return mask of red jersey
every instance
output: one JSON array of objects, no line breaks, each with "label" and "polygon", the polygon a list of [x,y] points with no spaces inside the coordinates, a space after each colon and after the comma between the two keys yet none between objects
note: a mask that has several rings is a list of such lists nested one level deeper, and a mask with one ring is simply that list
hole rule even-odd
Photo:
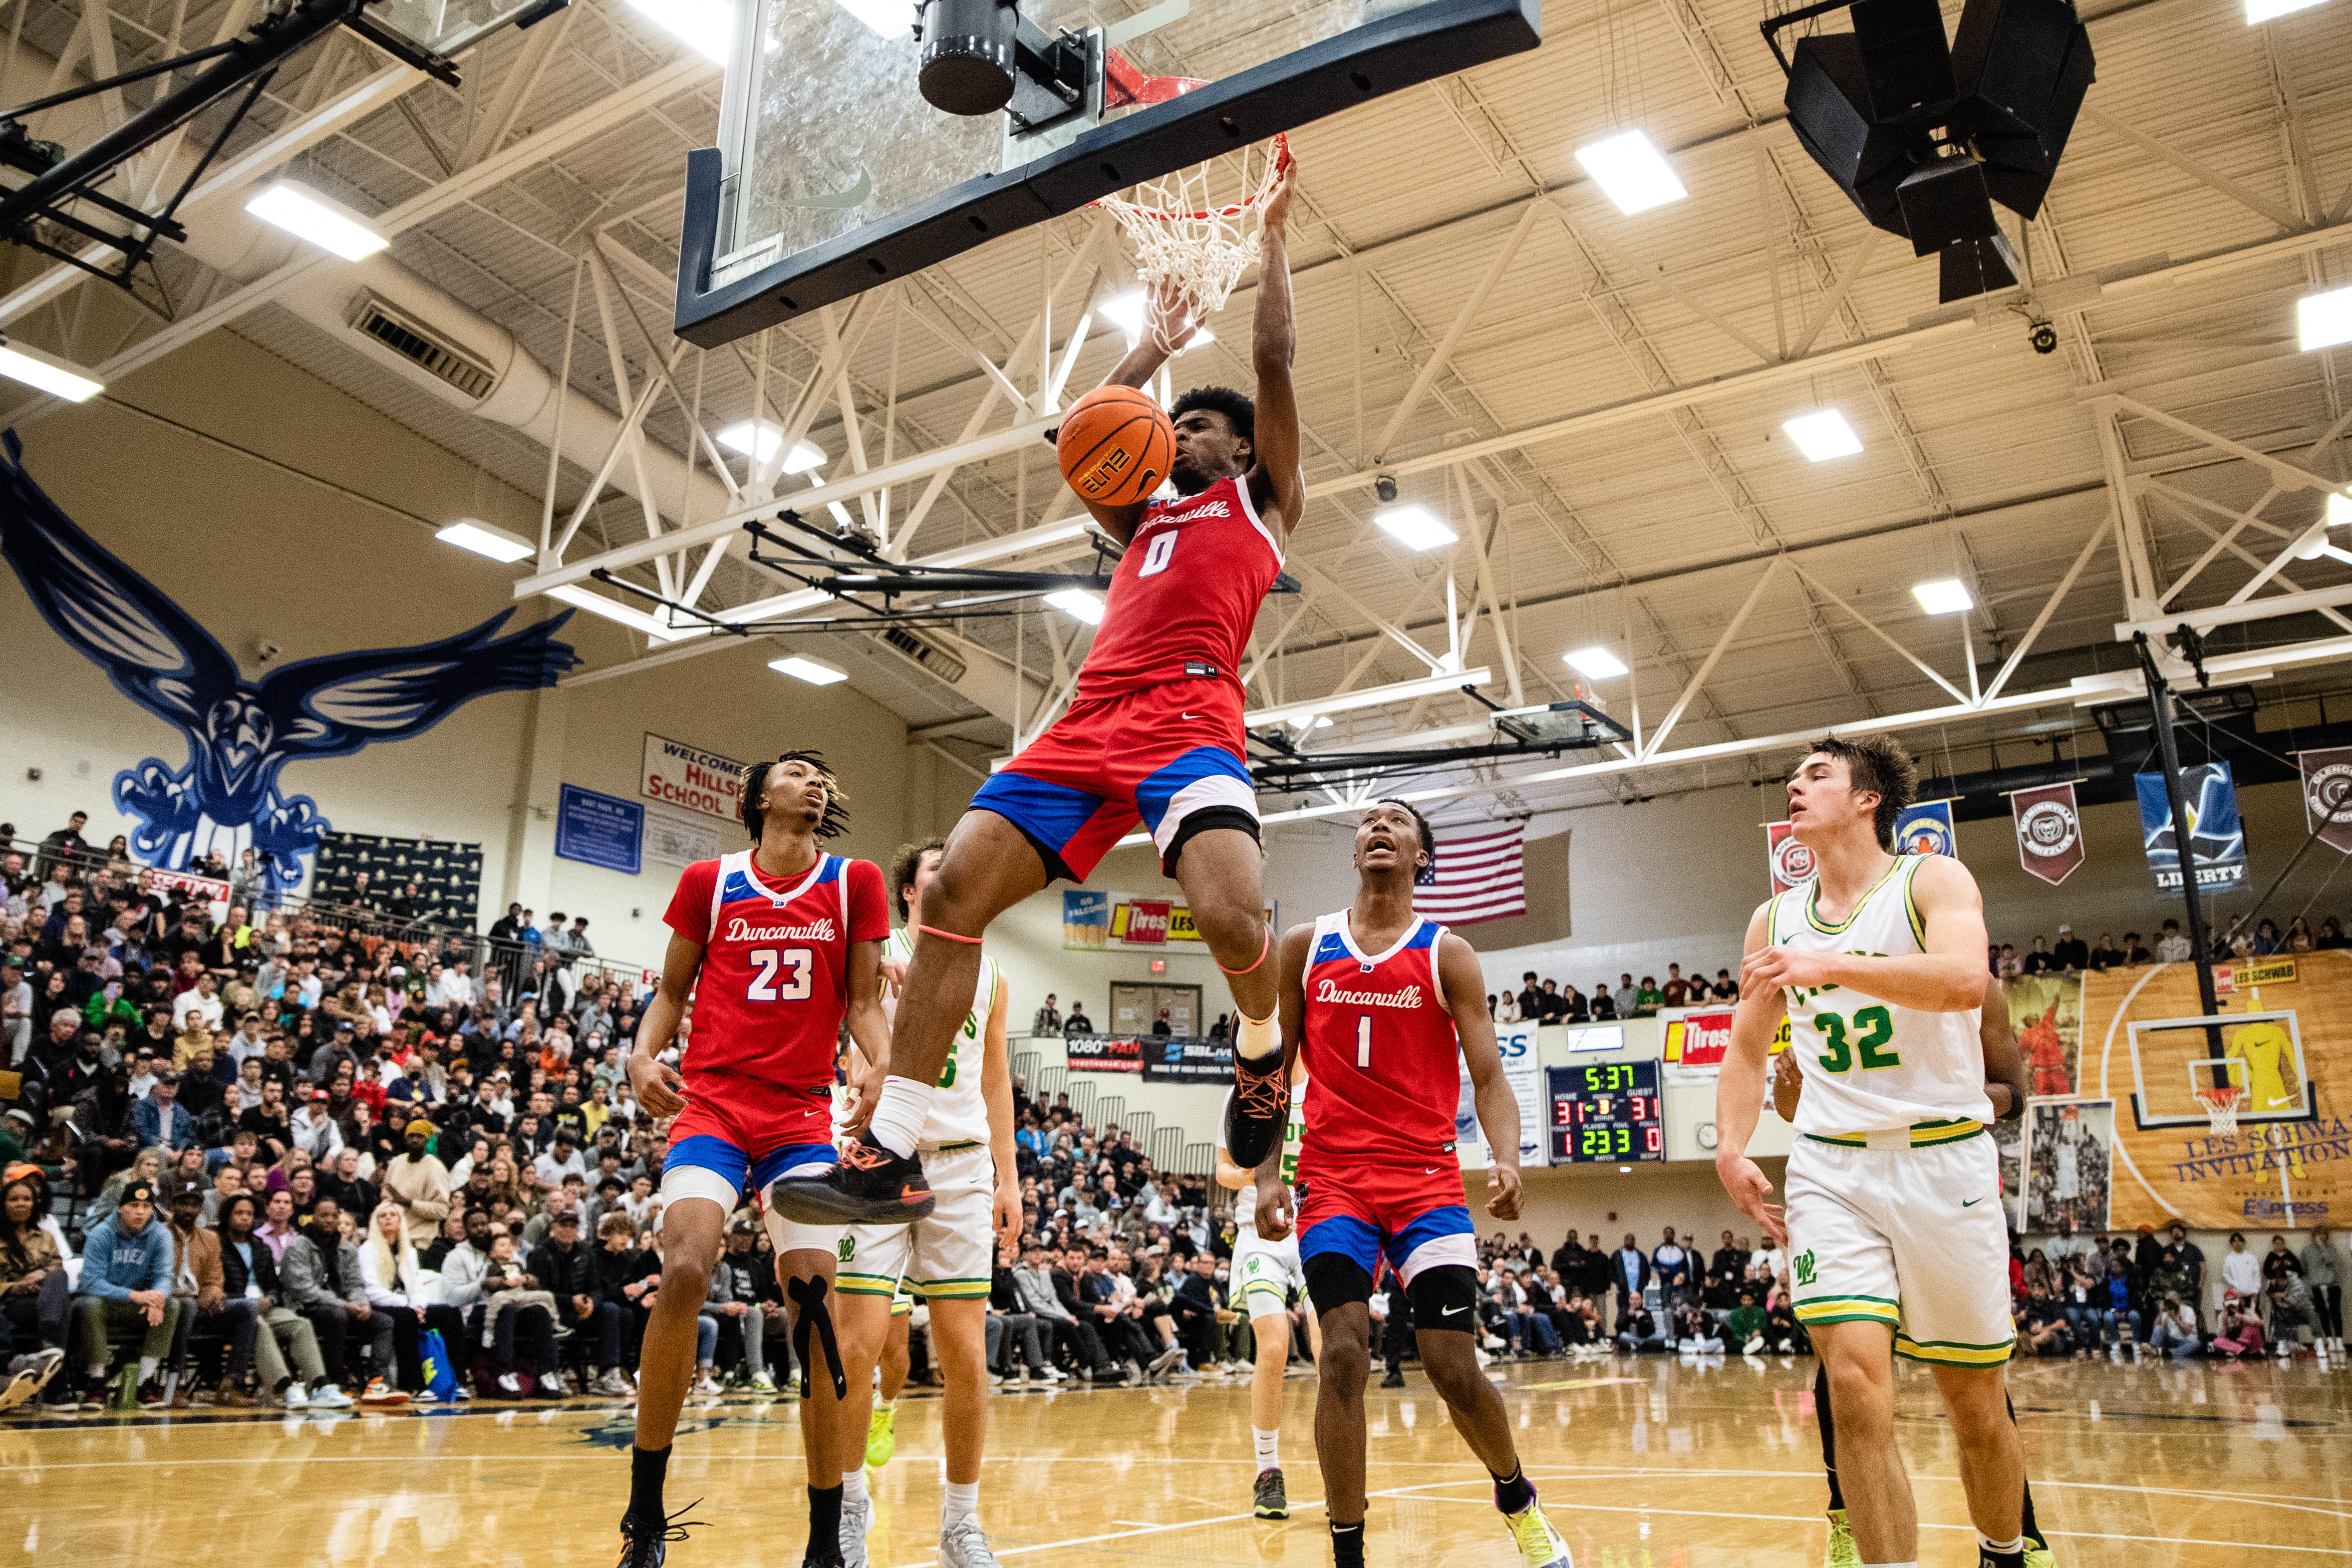
[{"label": "red jersey", "polygon": [[1222,679],[1239,690],[1240,666],[1260,605],[1283,566],[1281,548],[1255,509],[1245,476],[1223,478],[1195,496],[1150,504],[1112,576],[1103,620],[1077,679],[1076,701],[1112,696],[1184,679]]},{"label": "red jersey", "polygon": [[1301,1061],[1309,1083],[1298,1168],[1301,1180],[1362,1163],[1409,1164],[1442,1160],[1454,1169],[1455,1114],[1460,1095],[1461,1061],[1458,1035],[1445,1001],[1437,966],[1437,946],[1445,927],[1422,917],[1386,952],[1367,956],[1355,946],[1347,910],[1318,917],[1304,979],[1305,1003]]},{"label": "red jersey", "polygon": [[694,995],[693,1024],[682,1066],[690,1081],[698,1072],[718,1071],[783,1085],[831,1089],[839,1029],[846,1010],[850,945],[886,939],[889,927],[882,875],[873,862],[824,854],[814,868],[788,884],[772,884],[753,864],[751,850],[688,866],[664,919],[672,931],[706,947]]}]

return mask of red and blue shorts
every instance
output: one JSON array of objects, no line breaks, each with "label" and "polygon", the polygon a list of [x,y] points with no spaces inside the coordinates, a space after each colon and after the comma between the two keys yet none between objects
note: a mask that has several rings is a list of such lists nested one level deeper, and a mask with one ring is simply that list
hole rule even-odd
[{"label": "red and blue shorts", "polygon": [[1074,702],[1066,715],[982,785],[971,803],[1012,821],[1037,848],[1051,875],[1083,882],[1111,847],[1139,823],[1150,832],[1167,867],[1191,831],[1213,824],[1257,831],[1255,790],[1244,763],[1241,694],[1231,682],[1193,678],[1108,697]]},{"label": "red and blue shorts", "polygon": [[1476,1268],[1475,1233],[1464,1197],[1459,1163],[1448,1153],[1433,1165],[1348,1164],[1344,1167],[1316,1169],[1303,1163],[1299,1172],[1299,1255],[1303,1270],[1318,1255],[1337,1253],[1356,1261],[1372,1278],[1383,1255],[1407,1287],[1425,1269],[1452,1265]]},{"label": "red and blue shorts", "polygon": [[724,1071],[706,1071],[687,1075],[687,1105],[672,1121],[660,1191],[665,1205],[688,1197],[710,1198],[730,1213],[743,1203],[746,1191],[760,1196],[779,1176],[836,1162],[831,1123],[831,1084],[789,1085]]}]

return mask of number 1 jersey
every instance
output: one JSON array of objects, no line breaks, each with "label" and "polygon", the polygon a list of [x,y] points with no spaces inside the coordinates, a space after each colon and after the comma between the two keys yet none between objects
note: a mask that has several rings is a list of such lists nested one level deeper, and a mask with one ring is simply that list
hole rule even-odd
[{"label": "number 1 jersey", "polygon": [[1318,917],[1304,979],[1305,1001],[1301,1059],[1308,1082],[1298,1173],[1303,1181],[1323,1175],[1342,1179],[1349,1166],[1366,1163],[1393,1165],[1440,1162],[1453,1171],[1462,1065],[1458,1035],[1444,998],[1436,958],[1444,926],[1421,918],[1380,955],[1364,955],[1355,944],[1347,910]]},{"label": "number 1 jersey", "polygon": [[752,850],[690,864],[682,876],[664,921],[674,932],[706,947],[682,1070],[689,1076],[714,1071],[789,1086],[829,1087],[834,1079],[838,1032],[846,1009],[850,946],[856,942],[886,940],[890,932],[880,869],[871,862],[828,854],[789,883],[772,883],[752,864]]}]

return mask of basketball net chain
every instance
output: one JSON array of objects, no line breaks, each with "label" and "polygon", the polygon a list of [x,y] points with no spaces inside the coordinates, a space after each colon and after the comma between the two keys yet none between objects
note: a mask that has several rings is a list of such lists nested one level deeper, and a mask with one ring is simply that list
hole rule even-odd
[{"label": "basketball net chain", "polygon": [[[1119,223],[1136,254],[1138,274],[1148,288],[1170,285],[1188,323],[1201,323],[1223,306],[1256,252],[1247,225],[1292,161],[1286,136],[1277,135],[1259,160],[1263,165],[1255,183],[1251,179],[1252,151],[1244,148],[1238,159],[1241,196],[1219,201],[1218,186],[1231,189],[1233,159],[1214,159],[1137,185],[1129,198],[1105,197],[1093,204],[1110,212]],[[1169,354],[1176,350],[1155,316],[1149,328],[1156,348]]]}]

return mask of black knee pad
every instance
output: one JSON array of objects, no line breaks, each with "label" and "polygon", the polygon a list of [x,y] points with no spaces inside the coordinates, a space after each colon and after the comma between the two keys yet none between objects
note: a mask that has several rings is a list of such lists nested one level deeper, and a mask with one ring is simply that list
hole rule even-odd
[{"label": "black knee pad", "polygon": [[1263,833],[1258,819],[1253,812],[1235,806],[1211,806],[1196,810],[1186,816],[1179,825],[1163,857],[1163,874],[1173,877],[1184,846],[1201,832],[1214,829],[1231,829],[1244,831],[1263,843]]},{"label": "black knee pad", "polygon": [[803,1399],[810,1397],[814,1358],[810,1352],[812,1333],[829,1365],[836,1399],[845,1399],[847,1385],[834,1326],[826,1302],[829,1285],[821,1276],[789,1280],[784,1287],[789,1300],[797,1308],[791,1337],[792,1350],[801,1367],[801,1393]]},{"label": "black knee pad", "polygon": [[1302,1265],[1307,1293],[1319,1317],[1341,1306],[1352,1303],[1368,1303],[1373,1291],[1373,1278],[1358,1261],[1338,1252],[1318,1253],[1305,1260]]},{"label": "black knee pad", "polygon": [[1404,1293],[1411,1304],[1416,1331],[1450,1330],[1475,1333],[1479,1327],[1475,1310],[1479,1290],[1475,1270],[1464,1265],[1440,1265],[1419,1270]]}]

